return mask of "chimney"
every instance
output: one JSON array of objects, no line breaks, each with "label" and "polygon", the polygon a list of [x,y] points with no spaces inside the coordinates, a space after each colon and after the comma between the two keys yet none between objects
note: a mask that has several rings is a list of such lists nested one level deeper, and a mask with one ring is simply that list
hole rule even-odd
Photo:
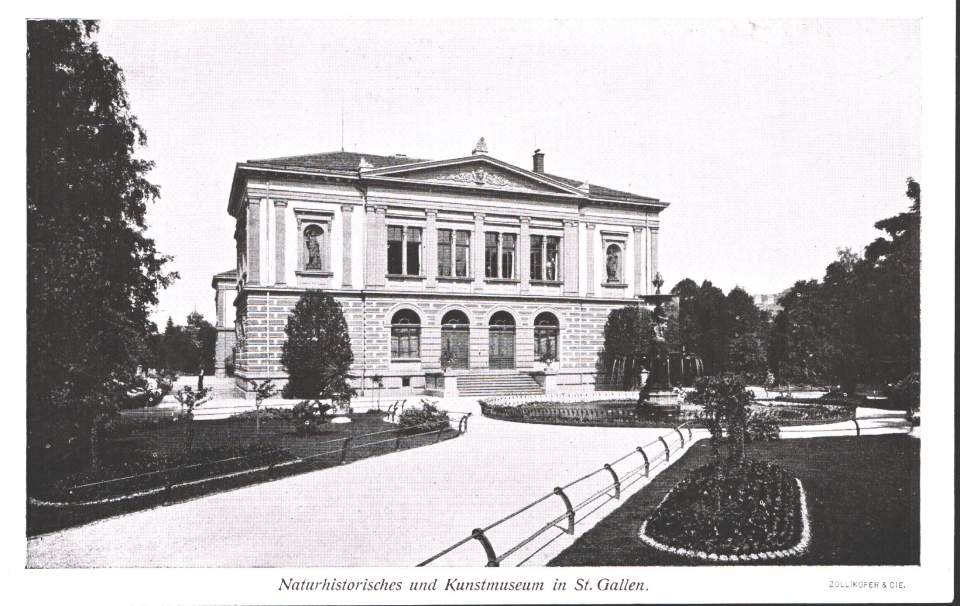
[{"label": "chimney", "polygon": [[533,172],[541,174],[545,173],[544,172],[544,153],[540,149],[536,149],[533,155]]}]

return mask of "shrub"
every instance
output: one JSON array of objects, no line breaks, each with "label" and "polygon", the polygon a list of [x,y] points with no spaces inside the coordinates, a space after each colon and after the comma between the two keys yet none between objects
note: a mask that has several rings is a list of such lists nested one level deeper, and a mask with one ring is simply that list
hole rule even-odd
[{"label": "shrub", "polygon": [[745,441],[749,443],[775,440],[779,438],[780,426],[775,416],[771,411],[765,410],[757,410],[753,409],[748,412],[746,423]]},{"label": "shrub", "polygon": [[348,382],[350,367],[354,359],[346,322],[340,305],[330,296],[315,290],[309,290],[301,297],[289,318],[286,328],[287,339],[283,345],[281,361],[288,371],[289,379],[282,393],[287,398],[311,398],[352,397],[355,392]]},{"label": "shrub", "polygon": [[450,419],[447,412],[439,409],[433,404],[422,399],[422,408],[409,408],[404,410],[399,416],[398,423],[401,428],[406,430],[418,432],[426,432],[449,426]]},{"label": "shrub", "polygon": [[322,425],[326,424],[326,413],[334,408],[330,404],[324,403],[317,400],[303,400],[294,406],[289,412],[289,418],[297,435],[305,435],[309,433],[315,433],[319,431]]},{"label": "shrub", "polygon": [[911,411],[919,409],[920,405],[920,376],[919,372],[912,372],[889,388],[888,392],[888,396],[892,402],[900,408]]},{"label": "shrub", "polygon": [[698,418],[711,433],[711,442],[717,463],[721,463],[721,445],[727,443],[731,445],[730,457],[739,460],[743,458],[743,445],[746,440],[746,429],[749,403],[753,400],[753,394],[746,389],[746,382],[742,376],[727,373],[719,376],[703,377],[697,381],[696,391],[689,396],[688,400],[703,407]]}]

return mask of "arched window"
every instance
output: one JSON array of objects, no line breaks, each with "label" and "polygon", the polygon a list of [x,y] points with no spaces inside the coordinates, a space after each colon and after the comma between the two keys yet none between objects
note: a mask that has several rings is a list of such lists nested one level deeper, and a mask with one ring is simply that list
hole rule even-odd
[{"label": "arched window", "polygon": [[534,322],[535,358],[539,361],[545,361],[549,359],[555,360],[559,359],[559,351],[558,347],[559,341],[559,323],[555,315],[549,312],[544,312],[537,315]]},{"label": "arched window", "polygon": [[469,320],[464,312],[457,310],[453,310],[444,314],[441,323],[441,356],[447,355],[447,368],[457,368],[461,369],[469,367]]},{"label": "arched window", "polygon": [[401,310],[394,314],[391,321],[391,358],[395,360],[414,359],[420,359],[420,317],[411,310]]},{"label": "arched window", "polygon": [[322,271],[326,269],[324,259],[326,247],[326,239],[327,235],[324,229],[320,226],[315,224],[310,224],[303,231],[303,249],[304,269],[310,271]]},{"label": "arched window", "polygon": [[622,249],[619,244],[609,244],[606,249],[605,272],[607,283],[616,284],[622,283],[623,279],[623,260]]},{"label": "arched window", "polygon": [[498,311],[489,320],[489,341],[488,345],[489,355],[489,367],[493,369],[507,369],[515,367],[515,321],[512,315],[504,311]]}]

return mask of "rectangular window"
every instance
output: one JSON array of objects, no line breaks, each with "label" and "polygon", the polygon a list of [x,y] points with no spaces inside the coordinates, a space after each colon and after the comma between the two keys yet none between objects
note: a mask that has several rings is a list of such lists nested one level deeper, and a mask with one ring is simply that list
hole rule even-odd
[{"label": "rectangular window", "polygon": [[394,359],[418,359],[420,356],[420,331],[419,327],[394,327],[391,331],[391,357]]},{"label": "rectangular window", "polygon": [[546,258],[544,263],[545,273],[545,279],[553,281],[559,280],[559,258],[560,238],[556,236],[547,236],[545,246]]},{"label": "rectangular window", "polygon": [[537,235],[530,235],[530,278],[536,280],[542,279],[543,271],[542,256],[543,240],[543,236]]},{"label": "rectangular window", "polygon": [[403,227],[399,226],[388,226],[387,274],[399,275],[403,273]]},{"label": "rectangular window", "polygon": [[421,271],[422,227],[388,226],[387,274],[392,275],[420,276]]},{"label": "rectangular window", "polygon": [[405,275],[417,276],[421,274],[420,265],[422,229],[417,227],[405,227],[406,237],[406,262]]},{"label": "rectangular window", "polygon": [[489,278],[499,278],[498,252],[499,240],[499,234],[494,232],[486,232],[485,237],[485,275]]},{"label": "rectangular window", "polygon": [[469,276],[470,241],[470,232],[466,230],[456,230],[456,273],[457,277],[465,277]]},{"label": "rectangular window", "polygon": [[515,276],[513,271],[514,267],[516,242],[516,235],[512,234],[502,234],[501,253],[501,277],[505,279],[511,279]]},{"label": "rectangular window", "polygon": [[560,237],[554,236],[530,235],[530,278],[534,280],[556,281],[560,280]]},{"label": "rectangular window", "polygon": [[438,276],[449,277],[453,275],[453,249],[453,231],[449,229],[438,229]]}]

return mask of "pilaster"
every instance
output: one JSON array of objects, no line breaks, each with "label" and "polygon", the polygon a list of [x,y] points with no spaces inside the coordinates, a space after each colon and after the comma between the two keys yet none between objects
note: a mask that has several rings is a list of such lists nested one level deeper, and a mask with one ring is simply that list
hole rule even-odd
[{"label": "pilaster", "polygon": [[520,232],[519,237],[520,241],[519,248],[519,263],[520,281],[521,293],[529,292],[530,286],[530,217],[520,217]]},{"label": "pilaster", "polygon": [[341,205],[342,229],[342,241],[343,245],[342,258],[342,269],[343,273],[342,280],[342,288],[352,288],[352,235],[353,205]]},{"label": "pilaster", "polygon": [[365,238],[365,252],[363,261],[364,267],[364,282],[366,287],[373,287],[378,283],[376,279],[377,263],[376,259],[377,233],[377,220],[375,207],[366,205],[365,209],[366,215]]},{"label": "pilaster", "polygon": [[246,229],[247,245],[247,284],[252,285],[260,285],[260,199],[249,199],[247,202],[247,225]]},{"label": "pilaster", "polygon": [[286,214],[287,201],[274,200],[275,218],[275,284],[280,285],[285,284],[285,236]]},{"label": "pilaster", "polygon": [[[425,272],[425,287],[429,289],[437,288],[438,256],[437,237],[437,229],[436,225],[437,213],[434,209],[426,210],[426,221],[424,237],[425,257],[424,262],[426,263]],[[454,249],[453,254],[455,259],[456,252]]]},{"label": "pilaster", "polygon": [[475,212],[474,217],[473,253],[474,269],[474,279],[473,283],[474,289],[478,291],[483,290],[485,277],[485,248],[484,225],[484,214]]},{"label": "pilaster", "polygon": [[586,261],[585,273],[586,289],[586,296],[595,296],[595,233],[596,223],[586,222]]},{"label": "pilaster", "polygon": [[637,295],[644,295],[648,294],[648,288],[649,280],[647,277],[647,227],[643,226],[633,226],[634,238],[634,293]]},{"label": "pilaster", "polygon": [[651,282],[658,272],[658,252],[659,226],[650,226],[650,278]]},{"label": "pilaster", "polygon": [[563,271],[564,294],[575,295],[579,293],[578,262],[579,246],[578,242],[579,230],[579,222],[574,220],[564,220],[563,262],[562,273]]}]

